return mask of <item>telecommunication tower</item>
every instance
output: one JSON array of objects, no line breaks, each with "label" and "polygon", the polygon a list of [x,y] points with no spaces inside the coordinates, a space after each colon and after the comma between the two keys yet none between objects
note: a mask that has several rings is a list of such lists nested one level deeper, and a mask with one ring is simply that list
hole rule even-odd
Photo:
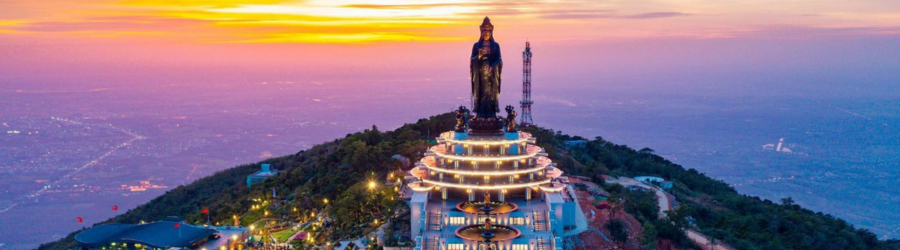
[{"label": "telecommunication tower", "polygon": [[532,54],[530,48],[530,42],[526,42],[526,47],[524,52],[523,50],[523,97],[521,102],[520,100],[521,108],[521,117],[520,126],[530,126],[534,125],[532,118],[531,110],[531,106],[533,102],[531,98],[531,62]]}]

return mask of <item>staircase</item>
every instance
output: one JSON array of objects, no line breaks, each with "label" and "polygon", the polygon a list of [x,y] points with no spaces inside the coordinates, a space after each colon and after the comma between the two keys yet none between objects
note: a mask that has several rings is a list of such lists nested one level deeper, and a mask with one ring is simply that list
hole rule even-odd
[{"label": "staircase", "polygon": [[437,212],[429,213],[428,216],[428,223],[427,230],[441,230],[442,223],[441,216],[441,212]]},{"label": "staircase", "polygon": [[534,227],[535,231],[548,231],[549,229],[547,218],[545,213],[539,212],[533,212],[534,223]]},{"label": "staircase", "polygon": [[438,250],[438,239],[434,238],[425,238],[424,243],[422,250]]},{"label": "staircase", "polygon": [[537,250],[551,250],[552,245],[551,244],[551,240],[542,238],[538,238],[540,239],[537,239]]}]

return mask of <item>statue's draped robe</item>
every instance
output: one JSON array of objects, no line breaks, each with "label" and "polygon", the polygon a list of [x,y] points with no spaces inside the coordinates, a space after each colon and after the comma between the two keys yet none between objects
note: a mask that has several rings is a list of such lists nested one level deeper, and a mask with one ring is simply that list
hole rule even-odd
[{"label": "statue's draped robe", "polygon": [[[483,40],[476,42],[473,47],[470,62],[470,73],[472,84],[472,95],[474,102],[473,110],[477,117],[488,118],[498,117],[496,115],[499,111],[499,100],[501,81],[502,62],[499,44],[494,41],[492,36],[490,40],[490,53],[485,56],[480,60],[478,59],[479,51],[484,47]],[[485,65],[490,65],[493,69],[490,74],[486,74]]]}]

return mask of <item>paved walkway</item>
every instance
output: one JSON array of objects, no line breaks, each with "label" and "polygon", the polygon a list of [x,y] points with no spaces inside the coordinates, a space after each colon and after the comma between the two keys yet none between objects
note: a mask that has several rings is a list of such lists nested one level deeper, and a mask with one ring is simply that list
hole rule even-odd
[{"label": "paved walkway", "polygon": [[733,249],[723,243],[719,243],[715,245],[710,244],[710,241],[707,236],[704,235],[691,229],[686,231],[688,237],[697,244],[701,246],[704,250],[731,250]]},{"label": "paved walkway", "polygon": [[[340,246],[335,248],[335,250],[344,250],[351,241],[349,240],[343,240],[345,241],[340,241],[341,245]],[[364,247],[362,241],[364,238],[365,237],[360,237],[360,238],[353,240],[352,241],[354,243],[356,247],[361,248],[359,247]]]},{"label": "paved walkway", "polygon": [[289,243],[298,235],[305,232],[303,231],[309,226],[309,222],[305,222],[297,226],[299,229],[297,232],[288,238],[287,237],[286,241],[282,243]]}]

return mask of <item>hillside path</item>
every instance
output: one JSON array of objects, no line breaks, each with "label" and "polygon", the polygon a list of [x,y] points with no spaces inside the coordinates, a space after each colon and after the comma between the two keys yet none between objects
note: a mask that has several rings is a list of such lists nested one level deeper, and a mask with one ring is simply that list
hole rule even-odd
[{"label": "hillside path", "polygon": [[624,177],[620,177],[613,180],[606,181],[612,183],[616,183],[625,186],[635,186],[644,188],[649,190],[653,190],[657,198],[659,209],[658,213],[661,219],[666,216],[666,211],[671,210],[671,202],[670,202],[667,194],[657,187],[648,185],[632,178]]},{"label": "hillside path", "polygon": [[[645,184],[632,178],[624,177],[619,177],[612,180],[608,180],[609,183],[616,183],[625,186],[635,186],[644,188],[649,190],[653,190],[657,198],[659,206],[659,212],[660,218],[664,218],[666,216],[666,212],[672,209],[671,204],[673,203],[669,201],[669,196],[658,187]],[[709,238],[703,234],[692,229],[686,230],[686,234],[690,240],[699,245],[705,250],[732,250],[734,249],[724,243],[711,244]]]}]

